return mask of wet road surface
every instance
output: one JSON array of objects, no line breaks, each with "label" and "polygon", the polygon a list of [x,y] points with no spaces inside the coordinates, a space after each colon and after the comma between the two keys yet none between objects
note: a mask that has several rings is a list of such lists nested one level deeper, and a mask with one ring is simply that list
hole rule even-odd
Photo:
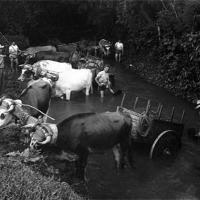
[{"label": "wet road surface", "polygon": [[[134,152],[135,169],[132,170],[128,167],[119,174],[118,175],[114,169],[114,163],[111,151],[109,151],[103,154],[93,154],[89,156],[87,171],[87,176],[88,180],[87,184],[88,196],[92,199],[200,199],[200,194],[199,190],[200,184],[200,151],[199,144],[196,144],[189,140],[185,132],[182,139],[183,145],[178,157],[174,162],[168,163],[156,163],[150,160],[147,155],[142,155],[137,152]],[[114,63],[110,63],[112,66],[111,73],[115,74],[116,89],[122,89],[126,94],[126,98],[123,105],[128,108],[132,108],[135,97],[138,96],[142,98],[138,105],[138,110],[143,111],[146,105],[147,99],[151,99],[156,106],[158,102],[164,104],[163,117],[169,118],[173,106],[175,106],[175,119],[180,119],[182,110],[185,109],[186,114],[184,120],[185,130],[189,127],[193,127],[198,125],[198,115],[194,108],[194,106],[180,98],[173,96],[165,90],[148,83],[134,74],[134,72]],[[107,91],[104,99],[101,99],[99,94],[97,91],[92,95],[87,98],[83,92],[72,93],[71,101],[65,101],[58,99],[52,99],[49,114],[50,116],[55,118],[57,123],[74,114],[82,112],[94,112],[115,111],[117,106],[120,105],[122,99],[122,95],[114,96]]]}]

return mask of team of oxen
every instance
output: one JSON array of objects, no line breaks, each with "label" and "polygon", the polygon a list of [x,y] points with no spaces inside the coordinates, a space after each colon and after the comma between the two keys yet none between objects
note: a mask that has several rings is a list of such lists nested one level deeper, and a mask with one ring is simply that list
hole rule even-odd
[{"label": "team of oxen", "polygon": [[[131,135],[132,121],[130,115],[128,114],[117,112],[89,113],[80,113],[72,116],[64,120],[58,124],[46,123],[46,121],[39,121],[38,117],[48,112],[48,110],[52,96],[62,97],[64,94],[69,101],[71,91],[77,91],[86,88],[86,95],[89,95],[92,84],[94,73],[91,69],[74,69],[71,63],[53,61],[51,60],[42,60],[32,64],[34,65],[28,64],[23,65],[21,76],[18,79],[23,80],[29,75],[37,79],[30,81],[17,100],[11,99],[10,97],[4,96],[0,99],[0,127],[6,127],[13,122],[19,124],[22,129],[27,129],[30,134],[30,149],[45,148],[43,147],[54,146],[61,152],[70,152],[78,155],[78,159],[76,159],[76,166],[77,174],[80,178],[84,178],[88,155],[92,151],[98,150],[113,149],[113,153],[117,168],[124,167],[126,156],[131,166],[133,166],[133,162],[131,154]],[[102,61],[89,62],[87,59],[83,59],[81,66],[84,66],[89,63],[89,68],[102,64],[103,65]]]}]

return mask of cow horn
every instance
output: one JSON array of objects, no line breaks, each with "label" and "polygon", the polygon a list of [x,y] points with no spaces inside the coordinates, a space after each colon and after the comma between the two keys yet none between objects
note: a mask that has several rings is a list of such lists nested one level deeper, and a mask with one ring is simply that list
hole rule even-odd
[{"label": "cow horn", "polygon": [[3,96],[0,98],[0,105],[1,105],[3,101],[3,100],[7,97]]},{"label": "cow horn", "polygon": [[42,142],[40,143],[44,145],[50,143],[51,139],[51,136],[47,136],[45,140]]},{"label": "cow horn", "polygon": [[0,106],[2,104],[3,98],[4,97],[0,98]]},{"label": "cow horn", "polygon": [[7,111],[8,113],[12,111],[14,108],[14,104],[11,104],[8,110]]},{"label": "cow horn", "polygon": [[24,68],[25,64],[20,64],[19,67]]},{"label": "cow horn", "polygon": [[31,128],[32,128],[36,125],[33,123],[29,124],[28,124],[21,127],[22,128],[26,128],[24,129],[28,128],[26,129]]}]

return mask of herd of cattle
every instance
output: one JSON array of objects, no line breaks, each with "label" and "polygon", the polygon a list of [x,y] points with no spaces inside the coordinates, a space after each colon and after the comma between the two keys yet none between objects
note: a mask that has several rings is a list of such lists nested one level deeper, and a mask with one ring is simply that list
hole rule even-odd
[{"label": "herd of cattle", "polygon": [[96,42],[90,41],[91,42],[85,41],[80,41],[75,43],[63,44],[59,44],[55,46],[47,45],[49,46],[44,46],[30,47],[25,50],[21,52],[21,57],[25,62],[25,64],[30,63],[32,64],[40,60],[51,60],[61,62],[68,62],[73,64],[75,68],[77,68],[77,64],[81,57],[87,57],[90,55],[97,57],[97,56],[102,58],[104,56],[108,56],[110,52],[111,44],[110,42],[104,39],[100,40],[98,45],[96,45]]},{"label": "herd of cattle", "polygon": [[[15,100],[6,95],[0,98],[0,128],[9,126],[10,123],[17,123],[22,129],[27,129],[29,133],[30,143],[29,148],[34,149],[40,147],[48,146],[49,144],[53,145],[59,149],[60,153],[67,152],[71,152],[78,155],[76,162],[77,175],[81,178],[85,178],[85,168],[87,164],[88,153],[94,150],[103,150],[112,148],[117,167],[124,166],[126,155],[130,164],[132,167],[132,157],[130,152],[131,130],[132,125],[131,118],[128,114],[117,112],[89,113],[80,113],[72,116],[64,120],[58,124],[47,123],[38,119],[41,115],[45,116],[48,111],[52,95],[61,97],[65,94],[67,99],[69,100],[71,91],[77,91],[86,88],[86,94],[88,96],[97,70],[103,69],[103,60],[98,58],[88,57],[88,56],[79,60],[80,65],[77,70],[72,67],[72,63],[68,62],[61,62],[50,60],[49,57],[43,57],[44,60],[37,61],[33,65],[27,62],[21,66],[23,71],[18,79],[23,80],[29,76],[37,80],[30,80],[27,86],[22,92],[19,99]],[[35,56],[42,55],[44,56],[57,55],[64,52],[59,52],[55,51],[55,48],[48,46],[51,51],[43,51],[39,52],[38,49],[30,48],[23,52],[30,60],[30,55]],[[46,48],[39,47],[43,50]],[[41,128],[35,128],[39,126]]]},{"label": "herd of cattle", "polygon": [[[39,78],[44,77],[50,81],[52,85],[52,96],[60,97],[62,98],[65,96],[67,100],[70,100],[71,91],[78,91],[86,89],[86,95],[89,95],[90,91],[93,93],[93,84],[95,84],[94,80],[98,72],[104,69],[104,63],[103,59],[96,56],[90,55],[88,52],[89,47],[86,47],[87,51],[86,55],[82,52],[86,52],[85,48],[80,48],[81,44],[77,45],[76,43],[72,43],[67,45],[57,45],[57,49],[53,46],[46,46],[30,47],[21,53],[21,56],[26,58],[24,64],[19,65],[22,68],[21,73],[19,80],[23,81],[24,80],[31,77],[35,79]],[[109,50],[108,45],[105,49]],[[90,50],[91,48],[94,46],[90,46]],[[101,46],[99,49],[103,48]]]}]

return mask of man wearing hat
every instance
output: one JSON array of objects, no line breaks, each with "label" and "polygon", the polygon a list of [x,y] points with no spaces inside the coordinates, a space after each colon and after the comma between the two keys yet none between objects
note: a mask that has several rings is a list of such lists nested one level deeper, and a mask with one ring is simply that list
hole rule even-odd
[{"label": "man wearing hat", "polygon": [[2,53],[4,46],[3,47],[0,43],[0,92],[1,92],[4,86],[4,59],[5,55],[2,54]]}]

